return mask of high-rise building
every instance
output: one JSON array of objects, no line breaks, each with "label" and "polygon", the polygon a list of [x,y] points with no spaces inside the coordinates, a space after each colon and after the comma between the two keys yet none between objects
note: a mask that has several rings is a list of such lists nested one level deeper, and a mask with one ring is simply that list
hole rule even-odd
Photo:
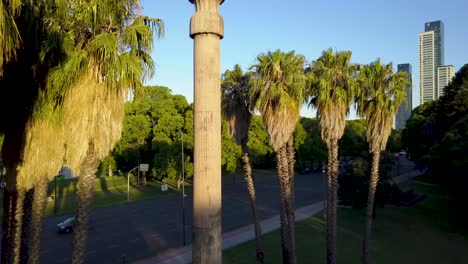
[{"label": "high-rise building", "polygon": [[428,101],[435,100],[439,98],[438,83],[438,78],[437,69],[444,64],[444,25],[442,21],[436,21],[432,22],[425,23],[425,32],[419,33],[419,75],[420,97],[420,105]]},{"label": "high-rise building", "polygon": [[453,65],[448,65],[444,66],[438,67],[437,75],[438,81],[438,97],[444,96],[445,88],[455,76],[455,69]]},{"label": "high-rise building", "polygon": [[407,86],[406,85],[407,104],[403,103],[400,105],[396,113],[395,118],[395,129],[397,130],[405,128],[406,124],[406,122],[409,118],[411,114],[412,110],[412,69],[411,64],[407,63],[403,64],[399,64],[397,65],[397,69],[400,73],[400,71],[405,72],[408,74],[409,82]]}]

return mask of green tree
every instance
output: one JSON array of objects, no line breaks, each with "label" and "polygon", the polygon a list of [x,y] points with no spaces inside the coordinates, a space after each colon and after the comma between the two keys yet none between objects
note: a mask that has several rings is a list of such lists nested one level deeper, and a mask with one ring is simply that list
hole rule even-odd
[{"label": "green tree", "polygon": [[425,156],[426,155],[436,139],[436,129],[435,125],[439,106],[437,101],[429,101],[415,108],[407,122],[406,128],[402,130],[402,143],[405,147],[407,149],[409,158],[419,163],[423,161]]},{"label": "green tree", "polygon": [[336,263],[336,213],[338,172],[338,143],[344,132],[346,123],[345,120],[350,106],[354,99],[356,83],[356,73],[357,67],[351,64],[351,57],[352,53],[348,51],[335,53],[330,49],[323,52],[321,57],[311,65],[308,70],[309,82],[310,104],[317,108],[317,113],[319,121],[321,136],[328,149],[328,179],[327,202],[327,263],[332,264]]},{"label": "green tree", "polygon": [[301,127],[299,125],[296,129],[296,136],[298,138],[301,128],[306,132],[305,138],[302,144],[297,144],[299,139],[295,139],[296,145],[298,164],[298,168],[303,169],[314,167],[315,169],[315,163],[318,162],[318,166],[321,170],[321,165],[322,161],[326,160],[327,156],[327,150],[326,146],[320,137],[320,130],[318,120],[314,118],[313,119],[304,117],[300,119],[300,123]]},{"label": "green tree", "polygon": [[269,137],[265,123],[262,122],[261,116],[255,115],[252,118],[251,122],[248,136],[249,140],[247,144],[251,158],[253,167],[260,168],[274,168],[275,164],[274,162],[275,156],[273,147],[269,141]]},{"label": "green tree", "polygon": [[403,72],[393,73],[393,67],[391,63],[386,65],[381,64],[380,60],[378,60],[364,67],[360,74],[360,83],[361,87],[357,97],[357,109],[359,115],[366,118],[367,131],[366,135],[369,146],[369,151],[372,155],[371,172],[365,222],[363,245],[363,253],[362,260],[365,264],[369,263],[370,244],[372,221],[372,214],[374,206],[374,199],[379,179],[379,172],[380,154],[385,148],[392,129],[394,115],[401,103],[406,100],[405,86],[409,83],[407,73]]},{"label": "green tree", "polygon": [[246,184],[249,195],[255,228],[256,248],[256,259],[257,263],[263,263],[264,259],[263,242],[261,238],[262,233],[260,223],[257,214],[255,185],[248,147],[249,136],[249,131],[252,115],[249,99],[249,93],[251,89],[250,82],[250,77],[248,73],[244,73],[239,65],[235,65],[233,70],[226,70],[222,76],[221,90],[222,98],[222,110],[223,116],[228,120],[230,134],[234,139],[237,145],[241,145],[243,166]]},{"label": "green tree", "polygon": [[452,200],[447,206],[452,210],[451,215],[455,216],[451,224],[457,224],[460,228],[467,230],[465,223],[468,218],[465,208],[468,202],[465,187],[468,183],[468,178],[465,173],[468,169],[468,163],[466,158],[468,154],[468,143],[467,139],[468,123],[468,89],[468,63],[456,73],[455,77],[445,89],[444,95],[438,100],[426,103],[416,108],[408,121],[407,128],[403,130],[402,140],[408,150],[408,155],[422,166],[427,168],[427,175],[434,182],[441,185],[447,192]]},{"label": "green tree", "polygon": [[192,164],[193,156],[192,152],[193,148],[193,110],[184,97],[180,95],[173,95],[169,88],[161,86],[150,86],[144,88],[144,92],[132,102],[127,103],[122,137],[113,151],[119,167],[123,170],[129,170],[134,167],[139,163],[149,163],[151,166],[151,175],[155,177],[162,178],[167,177],[172,178],[176,178],[181,175],[181,143],[183,136],[184,146],[184,150],[185,174],[187,178],[193,176]]},{"label": "green tree", "polygon": [[367,152],[368,148],[366,137],[366,129],[365,120],[361,119],[356,120],[347,120],[345,129],[342,137],[339,142],[339,148],[340,156],[344,157],[348,156],[352,157],[356,157],[361,156],[361,152]]},{"label": "green tree", "polygon": [[299,119],[300,108],[304,99],[305,81],[305,77],[303,73],[303,67],[305,59],[302,55],[296,55],[294,51],[285,53],[278,50],[273,52],[269,52],[257,56],[256,63],[252,66],[253,72],[252,80],[251,105],[260,112],[263,120],[266,125],[270,140],[276,152],[277,168],[280,186],[281,207],[281,235],[283,259],[283,263],[297,263],[295,240],[294,187],[294,173],[295,161],[294,152],[293,133]]}]

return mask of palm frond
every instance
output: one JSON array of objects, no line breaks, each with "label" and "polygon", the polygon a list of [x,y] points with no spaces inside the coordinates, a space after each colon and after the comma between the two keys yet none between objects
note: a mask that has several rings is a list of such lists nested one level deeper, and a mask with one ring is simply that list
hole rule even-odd
[{"label": "palm frond", "polygon": [[303,69],[305,58],[301,55],[296,55],[294,51],[286,53],[278,51],[258,55],[256,64],[252,66],[253,73],[251,82],[252,90],[250,97],[250,104],[257,110],[261,112],[262,118],[267,126],[268,131],[273,147],[277,150],[287,143],[293,132],[299,118],[300,107],[304,99],[304,95],[306,80],[303,73]]},{"label": "palm frond", "polygon": [[251,88],[249,80],[250,80],[250,73],[244,73],[239,65],[235,65],[233,71],[226,70],[221,79],[222,101],[222,113],[229,123],[229,129],[231,136],[233,136],[237,144],[248,141],[248,133],[252,116],[251,109],[249,102],[249,93]]},{"label": "palm frond", "polygon": [[403,72],[393,73],[393,64],[382,64],[379,59],[367,66],[363,67],[359,77],[359,82],[362,88],[357,97],[357,111],[359,115],[366,118],[367,128],[367,139],[369,143],[370,152],[375,153],[384,150],[393,125],[393,117],[400,104],[406,100],[406,87],[409,83],[407,74]]},{"label": "palm frond", "polygon": [[357,77],[358,66],[351,64],[351,59],[352,53],[348,51],[334,52],[330,49],[323,52],[321,57],[317,61],[313,62],[307,70],[307,84],[309,100],[309,106],[313,106],[317,108],[317,113],[321,130],[321,137],[327,144],[333,141],[340,139],[344,132],[346,116],[353,101],[357,87]]},{"label": "palm frond", "polygon": [[19,13],[21,5],[21,0],[15,0],[9,1],[1,0],[0,3],[0,78],[3,74],[3,70],[4,64],[8,63],[11,60],[16,57],[16,51],[21,45],[21,37],[17,26],[14,18]]}]

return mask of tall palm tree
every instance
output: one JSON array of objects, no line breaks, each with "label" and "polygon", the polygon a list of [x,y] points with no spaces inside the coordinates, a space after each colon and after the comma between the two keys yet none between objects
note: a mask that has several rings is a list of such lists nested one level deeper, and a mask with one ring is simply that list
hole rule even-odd
[{"label": "tall palm tree", "polygon": [[239,65],[235,65],[233,70],[226,70],[222,77],[221,89],[222,91],[222,113],[229,123],[230,132],[237,144],[241,145],[243,166],[245,174],[245,179],[249,195],[254,222],[255,227],[256,247],[256,257],[257,263],[263,263],[264,259],[263,242],[261,236],[262,233],[260,223],[257,215],[256,202],[256,195],[254,183],[254,178],[252,174],[252,168],[247,145],[248,141],[248,136],[252,114],[249,99],[249,93],[251,88],[249,83],[250,77],[248,73],[244,73]]},{"label": "tall palm tree", "polygon": [[369,144],[369,151],[372,156],[372,162],[366,213],[364,233],[362,262],[366,264],[369,263],[372,221],[372,214],[374,206],[374,199],[379,179],[379,171],[380,155],[381,151],[385,150],[387,141],[392,129],[394,115],[400,104],[406,100],[406,96],[405,89],[408,84],[408,75],[404,72],[393,73],[393,67],[391,63],[384,65],[378,60],[364,67],[360,73],[359,79],[361,87],[357,96],[357,111],[359,115],[366,118],[367,132],[367,140]]},{"label": "tall palm tree", "polygon": [[[2,251],[2,261],[6,263],[18,261],[25,262],[27,258],[28,233],[32,206],[30,206],[31,189],[42,169],[34,170],[28,175],[27,164],[32,156],[37,155],[39,148],[31,149],[31,129],[38,120],[43,120],[51,111],[44,95],[48,70],[56,66],[55,48],[50,49],[51,53],[47,55],[42,53],[45,40],[53,38],[43,18],[51,9],[52,1],[2,1],[0,5],[1,19],[7,19],[7,24],[0,23],[0,43],[2,47],[0,63],[0,86],[5,88],[0,90],[0,111],[3,115],[0,127],[0,133],[4,133],[5,141],[2,147],[2,155],[5,165],[7,187],[4,193],[5,197]],[[43,163],[39,162],[39,166],[50,166],[47,161]],[[15,101],[15,104],[5,103]],[[9,31],[13,36],[8,36]],[[23,196],[26,200],[22,201]]]},{"label": "tall palm tree", "polygon": [[357,66],[351,65],[351,59],[352,53],[348,51],[334,52],[330,49],[323,52],[321,57],[316,61],[312,63],[311,67],[307,69],[307,73],[309,82],[310,104],[317,108],[317,112],[318,116],[322,140],[326,143],[328,150],[328,165],[327,212],[327,235],[326,239],[327,243],[327,263],[332,264],[336,263],[336,214],[338,170],[338,141],[344,133],[346,116],[350,106],[354,99],[356,83],[356,74]]},{"label": "tall palm tree", "polygon": [[[150,18],[136,14],[140,8],[138,0],[121,0],[117,2],[113,0],[95,0],[84,2],[74,2],[71,16],[75,18],[72,23],[59,25],[61,29],[66,28],[65,32],[71,32],[69,41],[75,43],[83,43],[83,45],[71,47],[69,51],[69,59],[57,73],[52,73],[52,86],[55,80],[59,80],[58,85],[63,84],[63,77],[71,76],[72,80],[77,79],[76,85],[71,88],[69,96],[64,99],[64,120],[68,130],[66,135],[68,152],[73,155],[66,158],[72,164],[80,164],[80,178],[78,184],[78,206],[76,216],[76,224],[73,241],[72,263],[83,263],[86,245],[90,206],[92,201],[95,175],[100,160],[106,156],[120,137],[124,110],[123,106],[126,92],[129,88],[137,90],[141,88],[144,79],[153,73],[154,65],[150,55],[153,43],[153,33],[155,32],[162,36],[163,30],[162,20]],[[73,69],[66,63],[70,61],[78,61],[82,63],[80,69]],[[99,10],[95,13],[89,14],[89,10]],[[70,16],[69,10],[64,16]],[[87,29],[91,32],[83,34]]]},{"label": "tall palm tree", "polygon": [[251,104],[257,111],[261,112],[262,118],[267,127],[270,140],[276,152],[277,162],[277,169],[279,180],[281,204],[281,237],[282,243],[283,263],[297,263],[295,244],[294,185],[294,165],[290,160],[295,158],[290,148],[293,136],[293,132],[299,119],[300,108],[304,100],[305,78],[303,71],[303,67],[305,59],[302,55],[296,55],[294,51],[285,53],[278,50],[273,52],[269,52],[257,56],[256,64],[252,66],[253,71],[252,82],[252,91],[250,97]]},{"label": "tall palm tree", "polygon": [[[41,101],[42,107],[37,107],[37,121],[29,122],[26,131],[32,135],[26,137],[25,150],[25,161],[16,181],[26,188],[36,187],[33,216],[31,232],[33,238],[40,237],[48,179],[43,178],[55,174],[63,156],[63,152],[45,151],[41,155],[53,160],[59,160],[53,174],[41,165],[37,152],[47,146],[63,149],[63,145],[68,141],[68,145],[75,147],[68,154],[68,158],[75,168],[82,167],[79,189],[79,206],[77,216],[78,222],[74,245],[74,263],[83,262],[84,245],[89,207],[92,200],[92,188],[94,184],[94,175],[99,159],[106,155],[120,135],[125,90],[129,88],[139,89],[144,78],[153,72],[153,62],[149,54],[151,50],[153,32],[157,31],[161,37],[163,30],[162,21],[137,15],[138,0],[123,0],[118,3],[114,1],[95,1],[79,2],[72,0],[58,1],[50,13],[42,13],[52,37],[47,39],[42,47],[41,57],[50,60],[52,52],[59,47],[65,58],[58,61],[59,65],[47,74],[46,88],[48,97]],[[29,255],[32,263],[39,263],[40,239],[33,239]],[[43,133],[51,130],[66,132],[62,134],[50,133],[45,138]],[[59,123],[58,129],[47,122]],[[44,138],[53,139],[57,142],[45,142]],[[48,165],[54,162],[41,160]],[[30,174],[32,168],[37,170]]]}]

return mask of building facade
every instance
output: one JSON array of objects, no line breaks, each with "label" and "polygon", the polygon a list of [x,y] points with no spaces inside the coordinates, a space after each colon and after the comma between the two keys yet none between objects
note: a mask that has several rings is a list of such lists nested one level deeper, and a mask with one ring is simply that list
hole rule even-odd
[{"label": "building facade", "polygon": [[438,86],[438,68],[444,64],[444,25],[442,21],[436,21],[432,22],[425,23],[425,32],[419,33],[419,80],[420,100],[420,104],[430,101],[438,99],[439,95]]},{"label": "building facade", "polygon": [[395,118],[395,129],[398,130],[405,128],[406,124],[406,122],[409,118],[411,114],[413,108],[412,101],[412,69],[411,64],[407,63],[405,64],[399,64],[397,65],[397,69],[400,73],[400,71],[405,72],[408,74],[409,82],[407,86],[406,85],[407,104],[403,103],[400,105],[396,113]]},{"label": "building facade", "polygon": [[445,91],[445,87],[449,84],[454,77],[455,75],[455,69],[453,65],[448,65],[439,67],[438,68],[437,74],[438,78],[438,97],[439,97],[443,96]]}]

